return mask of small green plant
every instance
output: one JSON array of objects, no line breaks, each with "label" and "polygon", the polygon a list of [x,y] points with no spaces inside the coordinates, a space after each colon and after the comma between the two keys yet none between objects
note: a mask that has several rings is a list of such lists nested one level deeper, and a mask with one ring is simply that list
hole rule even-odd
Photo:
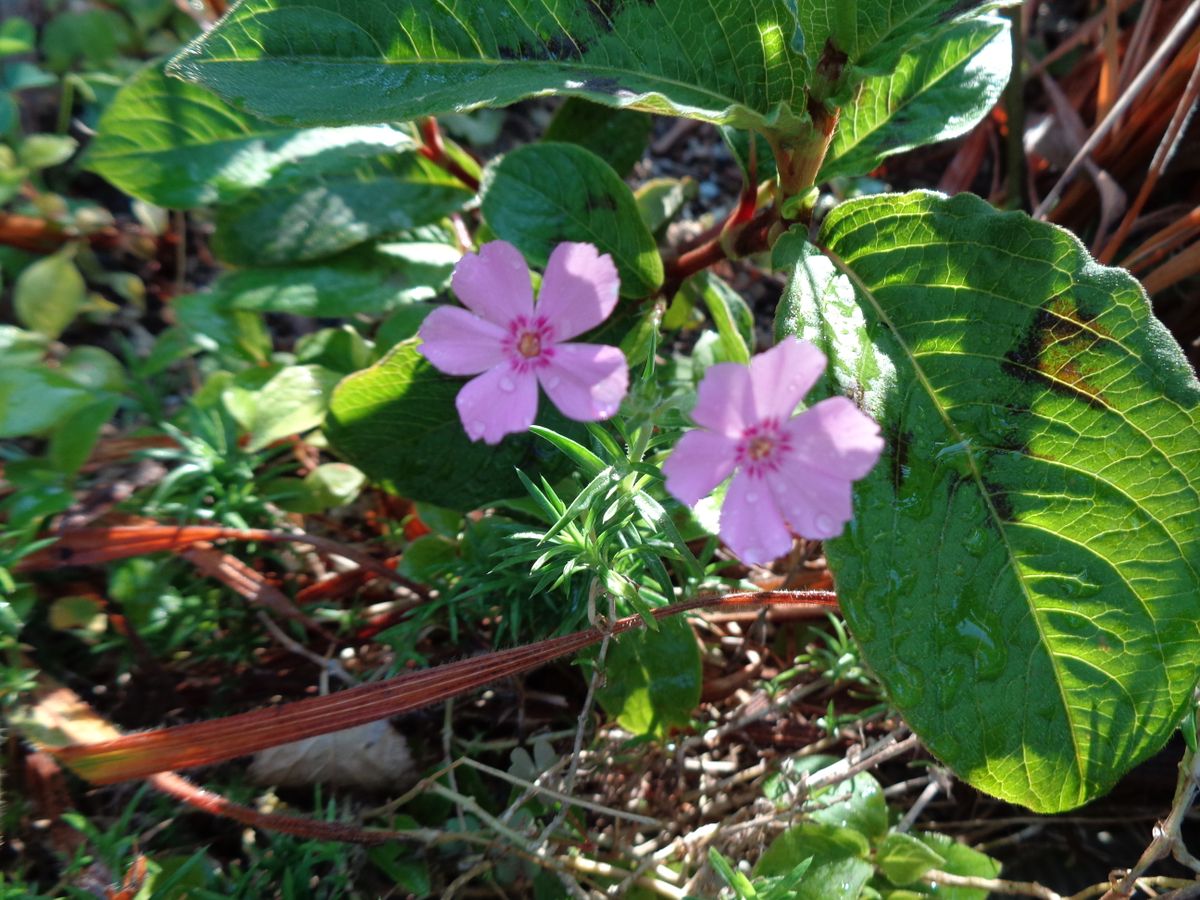
[{"label": "small green plant", "polygon": [[[444,767],[420,783],[440,804],[401,813],[428,853],[470,863],[464,874],[516,891],[585,874],[606,889],[680,872],[592,868],[571,854],[594,839],[572,802],[597,700],[630,756],[696,728],[706,654],[671,604],[771,583],[765,571],[822,543],[841,609],[769,671],[764,699],[788,697],[798,676],[834,689],[825,714],[808,717],[829,743],[894,709],[939,762],[985,793],[1051,813],[1087,804],[1159,749],[1190,712],[1198,677],[1194,600],[1200,585],[1200,383],[1133,278],[1060,227],[969,194],[885,193],[879,170],[893,154],[966,133],[989,114],[1012,72],[1011,22],[990,3],[775,0],[738,4],[564,0],[389,5],[378,0],[242,0],[238,4],[84,0],[0,24],[0,268],[11,321],[0,325],[0,694],[4,709],[40,685],[36,669],[106,684],[94,700],[115,716],[146,694],[205,688],[208,708],[172,710],[172,722],[214,717],[268,666],[289,702],[317,683],[327,695],[221,724],[181,752],[195,731],[143,732],[99,751],[66,739],[55,751],[87,777],[150,772],[164,758],[214,762],[295,737],[261,724],[269,716],[311,736],[473,689],[498,658],[506,674],[597,644],[571,752],[524,775],[458,759],[453,706],[439,726]],[[835,758],[785,758],[766,777],[762,795],[787,822],[754,865],[734,865],[714,849],[707,860],[737,898],[983,896],[955,878],[995,879],[998,862],[892,813],[870,773],[846,776]],[[123,874],[145,854],[147,896],[349,896],[379,874],[414,894],[445,888],[424,857],[388,846],[362,853],[302,837],[266,836],[229,854],[160,852],[135,845],[138,796],[116,815],[66,813],[85,845],[62,869],[62,892],[88,865]],[[741,191],[649,172],[651,115],[704,122]],[[158,525],[267,530],[207,571],[196,556],[228,549],[166,540],[148,560],[105,546],[106,529]],[[417,665],[491,644],[497,656],[448,661],[449,682]],[[82,533],[103,575],[75,573],[70,541]],[[528,100],[529,128],[510,132],[499,109]],[[278,543],[286,533],[323,545],[315,554]],[[317,808],[344,819],[347,808],[318,794]],[[523,695],[512,730],[527,737]],[[622,817],[596,800],[586,815]],[[327,693],[331,671],[352,688]]]}]

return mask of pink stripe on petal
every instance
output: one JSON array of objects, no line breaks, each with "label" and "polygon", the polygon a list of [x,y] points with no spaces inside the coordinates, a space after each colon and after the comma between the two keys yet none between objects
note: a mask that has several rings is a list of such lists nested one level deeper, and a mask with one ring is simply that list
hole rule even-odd
[{"label": "pink stripe on petal", "polygon": [[822,471],[793,462],[793,464],[769,476],[769,486],[778,507],[791,528],[798,534],[809,539],[826,539],[839,536],[852,516],[852,485],[850,481],[832,477]]},{"label": "pink stripe on petal", "polygon": [[537,371],[537,377],[550,399],[563,414],[578,421],[597,421],[609,418],[616,413],[628,390],[628,368],[625,355],[617,348],[601,344],[555,344],[552,359]]},{"label": "pink stripe on petal", "polygon": [[692,506],[708,495],[731,474],[736,462],[737,441],[727,436],[704,430],[693,430],[683,435],[662,467],[666,482],[666,489],[683,504]]},{"label": "pink stripe on petal", "polygon": [[600,254],[596,247],[587,243],[560,243],[551,254],[544,273],[537,304],[537,314],[545,317],[553,328],[556,341],[568,340],[600,324],[611,314],[618,300],[619,278],[615,264],[609,254]]},{"label": "pink stripe on petal", "polygon": [[698,388],[696,404],[691,413],[692,419],[698,424],[731,437],[740,438],[745,429],[759,421],[754,406],[750,374],[747,366],[735,363],[721,363],[711,366],[705,373]]},{"label": "pink stripe on petal", "polygon": [[868,474],[878,461],[884,446],[879,427],[871,418],[862,412],[847,397],[833,397],[820,402],[784,425],[790,436],[794,457],[811,468],[845,480],[857,480]]},{"label": "pink stripe on petal", "polygon": [[485,371],[502,362],[505,358],[501,343],[506,334],[500,327],[458,307],[441,306],[430,313],[423,322],[418,333],[423,342],[418,348],[419,352],[440,371],[454,375],[472,375]]},{"label": "pink stripe on petal", "polygon": [[812,387],[826,366],[826,356],[811,343],[788,336],[771,349],[756,356],[751,360],[749,367],[758,419],[775,418],[783,420],[791,416],[804,396]]},{"label": "pink stripe on petal", "polygon": [[506,435],[527,431],[536,418],[537,404],[537,380],[531,372],[517,373],[506,363],[497,366],[471,380],[461,389],[456,398],[456,406],[464,428],[472,441],[484,440],[487,444],[498,444]]},{"label": "pink stripe on petal", "polygon": [[517,316],[533,316],[533,294],[529,269],[524,259],[515,246],[503,241],[494,241],[482,246],[477,254],[466,254],[456,266],[452,278],[453,291],[465,306],[492,323],[505,328]]},{"label": "pink stripe on petal", "polygon": [[743,470],[734,476],[726,495],[720,517],[720,536],[739,559],[746,563],[766,564],[788,552],[792,548],[793,540],[768,486],[758,479],[754,479]]}]

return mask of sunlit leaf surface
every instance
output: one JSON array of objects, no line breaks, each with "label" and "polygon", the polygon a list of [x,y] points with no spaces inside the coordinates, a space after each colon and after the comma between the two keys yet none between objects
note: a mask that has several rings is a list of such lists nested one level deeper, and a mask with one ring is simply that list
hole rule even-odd
[{"label": "sunlit leaf surface", "polygon": [[852,395],[880,420],[887,442],[884,458],[856,493],[856,522],[828,548],[846,618],[895,705],[935,754],[976,787],[1040,811],[1076,807],[1111,787],[1119,776],[1162,746],[1190,701],[1200,655],[1200,430],[1200,389],[1179,348],[1152,315],[1144,293],[1127,272],[1098,266],[1069,233],[1017,213],[998,213],[977,197],[915,193],[864,198],[840,205],[824,223],[819,238],[853,275],[849,279],[791,234],[776,255],[795,266],[779,324],[840,354],[829,388]]}]

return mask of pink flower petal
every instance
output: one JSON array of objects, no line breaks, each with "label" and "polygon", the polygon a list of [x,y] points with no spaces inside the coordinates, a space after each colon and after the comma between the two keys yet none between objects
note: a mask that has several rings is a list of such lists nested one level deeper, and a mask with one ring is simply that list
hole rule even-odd
[{"label": "pink flower petal", "polygon": [[708,495],[731,474],[736,462],[737,440],[724,435],[702,430],[693,430],[683,435],[662,467],[666,480],[666,489],[683,504],[692,506]]},{"label": "pink flower petal", "polygon": [[537,371],[537,378],[552,401],[563,414],[578,421],[596,421],[609,418],[615,414],[628,389],[628,368],[625,355],[617,348],[601,344],[554,344],[550,361]]},{"label": "pink flower petal", "polygon": [[809,342],[788,336],[771,349],[755,356],[748,365],[758,419],[774,418],[785,420],[790,417],[803,397],[812,387],[826,366],[826,358],[822,352]]},{"label": "pink flower petal", "polygon": [[568,340],[600,324],[611,314],[618,300],[619,278],[615,264],[609,254],[601,254],[592,244],[567,242],[558,244],[551,254],[544,273],[537,304],[537,314],[545,317],[553,328],[555,341]]},{"label": "pink flower petal", "polygon": [[472,441],[483,440],[489,444],[496,444],[507,435],[527,431],[535,420],[537,408],[537,381],[532,372],[519,373],[505,363],[494,367],[466,383],[457,395],[456,404],[463,426]]},{"label": "pink flower petal", "polygon": [[792,464],[769,476],[769,486],[778,507],[789,525],[797,534],[810,539],[824,539],[838,537],[852,516],[852,486],[850,481],[829,476],[825,472],[799,463],[793,459]]},{"label": "pink flower petal", "polygon": [[698,388],[697,401],[690,417],[698,424],[733,438],[740,438],[745,429],[759,421],[755,411],[750,372],[746,365],[735,363],[721,363],[711,366],[705,373]]},{"label": "pink flower petal", "polygon": [[460,308],[440,306],[427,316],[418,332],[423,342],[418,348],[419,352],[440,371],[453,375],[473,375],[491,368],[505,360],[501,342],[506,334],[500,327]]},{"label": "pink flower petal", "polygon": [[872,469],[878,460],[884,446],[879,427],[870,417],[863,413],[847,397],[834,397],[821,401],[787,423],[785,427],[790,436],[795,457],[811,469],[848,481],[862,478]]},{"label": "pink flower petal", "polygon": [[737,557],[746,563],[765,564],[788,552],[792,546],[793,541],[768,485],[740,470],[734,477],[727,492],[720,516],[720,535]]},{"label": "pink flower petal", "polygon": [[517,316],[533,316],[533,291],[528,266],[519,251],[512,245],[503,241],[494,241],[482,246],[477,254],[467,253],[456,266],[452,278],[453,291],[465,306],[492,323],[504,327]]}]

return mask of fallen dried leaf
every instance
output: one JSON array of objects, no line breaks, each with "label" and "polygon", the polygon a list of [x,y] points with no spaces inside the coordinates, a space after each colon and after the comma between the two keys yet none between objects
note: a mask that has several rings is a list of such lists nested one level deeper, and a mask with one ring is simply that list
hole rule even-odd
[{"label": "fallen dried leaf", "polygon": [[257,754],[248,771],[251,782],[262,785],[285,786],[304,786],[319,783],[370,790],[386,790],[411,782],[415,777],[413,762],[406,739],[387,721],[383,720],[266,749]]}]

